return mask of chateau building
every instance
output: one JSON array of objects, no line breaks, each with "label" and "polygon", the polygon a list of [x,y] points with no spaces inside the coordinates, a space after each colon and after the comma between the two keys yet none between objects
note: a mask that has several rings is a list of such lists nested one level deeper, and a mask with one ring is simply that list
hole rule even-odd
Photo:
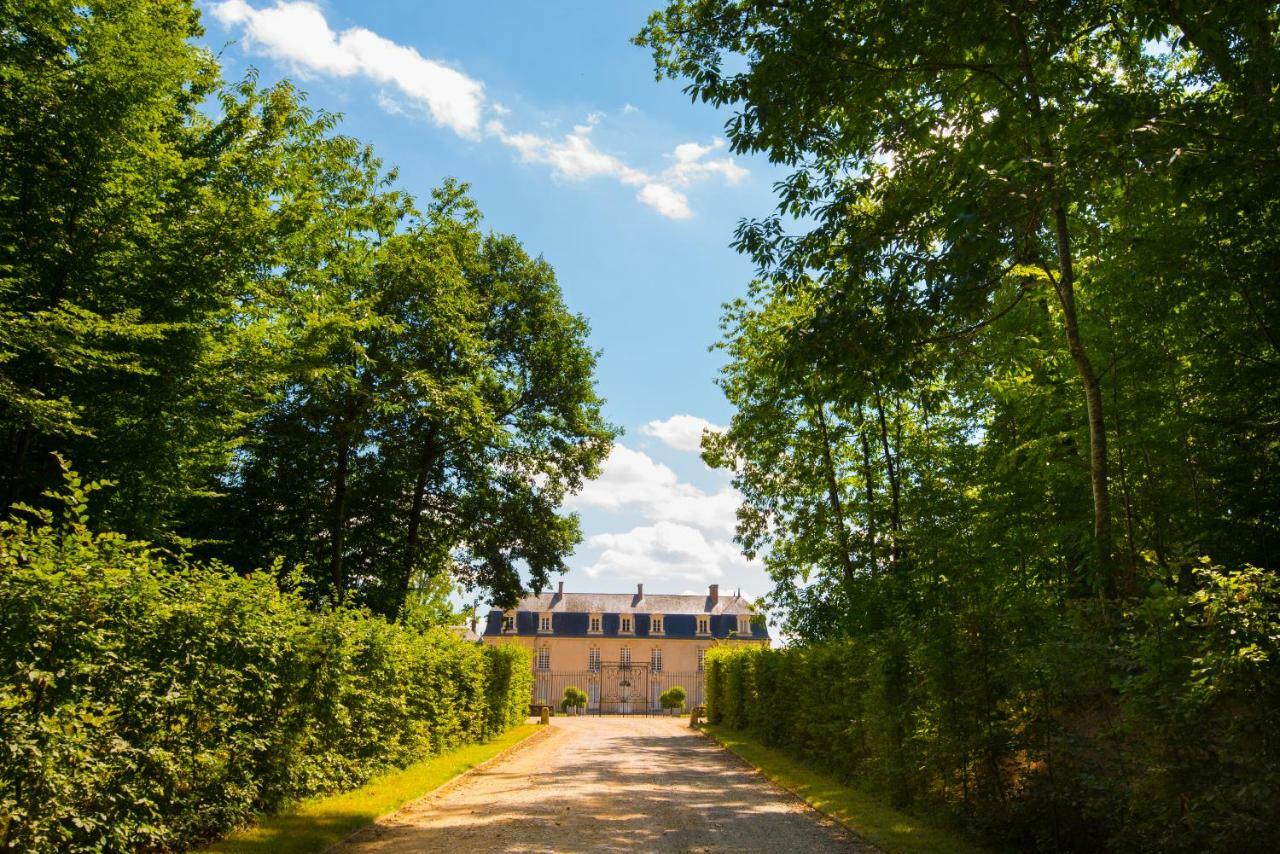
[{"label": "chateau building", "polygon": [[688,706],[703,702],[702,674],[705,652],[715,644],[770,643],[765,621],[752,613],[750,602],[739,594],[721,597],[718,585],[710,585],[706,596],[692,595],[646,594],[641,584],[634,594],[565,593],[563,581],[556,592],[524,597],[514,609],[490,611],[483,636],[485,644],[518,643],[532,650],[536,675],[533,703],[559,704],[565,686],[572,685],[587,692],[590,712],[648,713],[657,710],[659,694],[677,684],[686,690]]}]

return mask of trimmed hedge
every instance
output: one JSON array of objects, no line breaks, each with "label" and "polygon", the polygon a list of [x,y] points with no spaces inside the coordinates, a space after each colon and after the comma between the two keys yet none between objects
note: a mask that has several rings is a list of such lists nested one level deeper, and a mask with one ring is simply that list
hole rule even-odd
[{"label": "trimmed hedge", "polygon": [[1084,648],[1065,639],[1083,634],[1070,621],[1103,619],[1086,604],[1043,621],[1042,643],[1022,649],[990,649],[982,624],[932,625],[927,636],[905,637],[893,628],[873,636],[786,648],[726,647],[709,650],[706,661],[707,720],[738,729],[902,805],[913,802],[949,811],[981,838],[1017,850],[1267,851],[1280,831],[1280,576],[1251,566],[1235,572],[1205,565],[1191,594],[1157,588],[1111,620],[1112,643]]},{"label": "trimmed hedge", "polygon": [[217,565],[196,565],[115,534],[90,532],[85,517],[85,488],[71,478],[60,524],[51,514],[0,523],[0,829],[0,848],[16,850],[121,851],[182,849],[298,798],[360,786],[377,773],[471,742],[484,740],[523,720],[532,678],[528,653],[514,646],[497,648],[465,643],[442,631],[421,632],[350,607],[313,612],[296,592],[281,589],[275,572],[241,577]]}]

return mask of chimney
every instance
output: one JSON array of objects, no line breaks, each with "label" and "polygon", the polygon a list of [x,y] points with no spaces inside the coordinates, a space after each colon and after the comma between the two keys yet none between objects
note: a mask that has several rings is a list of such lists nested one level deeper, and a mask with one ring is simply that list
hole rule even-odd
[{"label": "chimney", "polygon": [[644,597],[643,584],[638,582],[637,587],[637,598],[642,600]]},{"label": "chimney", "polygon": [[558,596],[563,597],[564,593],[564,582],[560,581],[558,585]]},{"label": "chimney", "polygon": [[711,584],[709,587],[709,597],[712,603],[714,604],[718,602],[718,584]]}]

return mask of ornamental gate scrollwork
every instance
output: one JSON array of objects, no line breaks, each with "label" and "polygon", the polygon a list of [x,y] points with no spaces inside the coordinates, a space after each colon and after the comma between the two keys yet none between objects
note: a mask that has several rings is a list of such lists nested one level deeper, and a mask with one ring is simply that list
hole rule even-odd
[{"label": "ornamental gate scrollwork", "polygon": [[602,663],[597,674],[598,700],[592,711],[598,714],[651,714],[651,708],[649,666],[645,664],[625,664],[614,662]]}]

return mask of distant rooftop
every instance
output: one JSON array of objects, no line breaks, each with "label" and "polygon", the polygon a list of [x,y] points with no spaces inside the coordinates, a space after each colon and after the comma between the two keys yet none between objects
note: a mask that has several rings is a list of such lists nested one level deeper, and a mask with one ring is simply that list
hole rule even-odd
[{"label": "distant rooftop", "polygon": [[[487,615],[485,637],[522,636],[585,637],[659,637],[667,639],[730,638],[769,639],[768,629],[763,619],[755,618],[750,601],[738,593],[722,596],[717,585],[710,585],[707,595],[646,594],[641,584],[633,594],[601,593],[566,593],[562,582],[556,591],[523,597],[514,608],[514,619],[508,620],[503,609],[494,609]],[[745,616],[754,618],[745,622],[740,619]],[[549,622],[542,618],[549,614]]]},{"label": "distant rooftop", "polygon": [[644,594],[643,585],[637,585],[636,593],[565,593],[562,581],[557,591],[527,596],[520,600],[514,610],[560,613],[679,614],[735,615],[752,613],[751,604],[739,591],[732,595],[719,595],[718,585],[709,585],[708,595]]}]

